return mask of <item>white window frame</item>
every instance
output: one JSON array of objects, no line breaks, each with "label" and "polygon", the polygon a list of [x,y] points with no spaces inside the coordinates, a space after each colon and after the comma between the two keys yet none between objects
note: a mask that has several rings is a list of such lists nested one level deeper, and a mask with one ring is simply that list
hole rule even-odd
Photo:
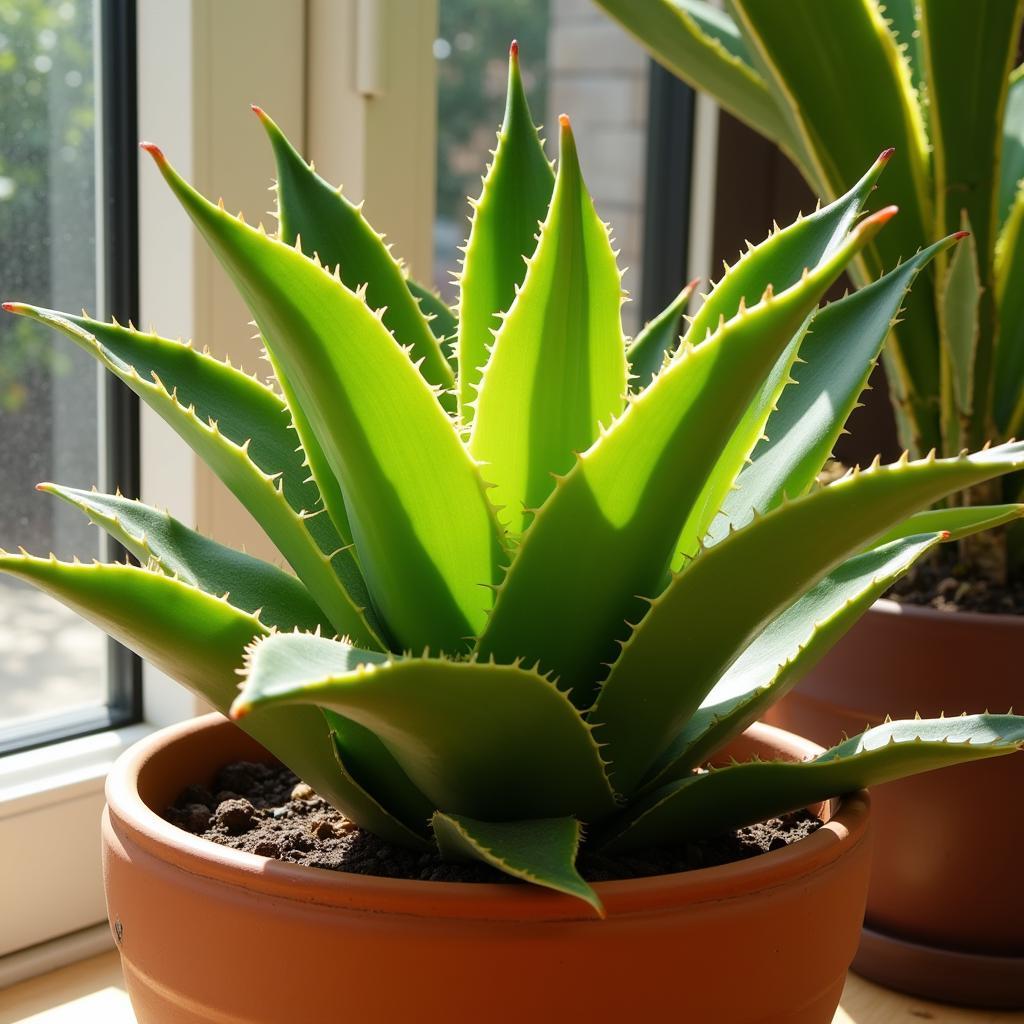
[{"label": "white window frame", "polygon": [[[269,147],[248,105],[263,104],[330,181],[345,184],[348,197],[366,200],[367,212],[421,279],[430,281],[434,189],[435,91],[430,42],[436,33],[438,0],[138,0],[138,100],[140,137],[158,142],[181,173],[209,196],[223,196],[230,209],[245,209],[252,220],[269,207],[265,187],[273,172]],[[196,714],[201,702],[147,665],[143,674],[145,722],[0,758],[0,877],[4,878],[0,934],[0,987],[109,947],[102,892],[97,830],[106,774],[119,753],[153,730]],[[145,156],[140,158],[139,191],[141,320],[168,335],[194,338],[252,371],[259,368],[244,306]],[[272,558],[277,555],[245,512],[160,419],[143,405],[140,415],[141,497],[226,542]]]}]

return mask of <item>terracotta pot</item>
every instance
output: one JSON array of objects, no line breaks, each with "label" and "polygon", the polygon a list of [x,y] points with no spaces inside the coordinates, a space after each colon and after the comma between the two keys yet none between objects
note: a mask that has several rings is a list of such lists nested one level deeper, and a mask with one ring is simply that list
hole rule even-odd
[{"label": "terracotta pot", "polygon": [[[1024,819],[1019,806],[1024,790],[1024,754],[939,771],[882,787],[872,793],[876,841],[864,936],[854,969],[872,979],[916,995],[977,1006],[1024,1007],[1024,887],[1021,883]],[[766,720],[827,746],[882,720],[887,712],[895,718],[976,712],[1024,709],[1024,617],[943,612],[879,601],[800,685],[765,716]]]},{"label": "terracotta pot", "polygon": [[[526,886],[441,883],[372,878],[291,865],[227,849],[173,827],[156,814],[191,782],[209,782],[220,765],[238,758],[270,760],[264,750],[215,714],[159,733],[127,752],[108,780],[103,839],[108,910],[139,1024],[292,1024],[335,1019],[387,1023],[570,1021],[677,1020],[740,1024],[829,1024],[857,943],[869,870],[868,798],[861,793],[816,810],[831,820],[806,840],[747,861],[677,875],[599,884],[609,918],[596,921],[577,900]],[[816,751],[811,743],[759,724],[730,748],[732,754],[801,758]]]}]

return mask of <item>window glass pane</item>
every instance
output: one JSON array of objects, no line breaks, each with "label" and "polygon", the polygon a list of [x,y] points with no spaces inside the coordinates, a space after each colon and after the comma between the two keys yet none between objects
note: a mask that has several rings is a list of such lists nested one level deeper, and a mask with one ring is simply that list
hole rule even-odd
[{"label": "window glass pane", "polygon": [[[0,280],[5,298],[76,311],[84,307],[100,314],[97,250],[97,95],[94,4],[89,0],[0,0]],[[92,358],[52,331],[23,318],[0,315],[0,547],[87,558],[100,557],[97,531],[73,509],[32,489],[37,481],[54,480],[80,487],[103,484],[100,436],[102,397],[99,372]],[[57,603],[7,577],[0,577],[0,743],[12,725],[76,708],[103,705],[107,699],[107,644],[101,634]]]},{"label": "window glass pane", "polygon": [[[468,196],[476,198],[504,108],[508,43],[518,38],[524,82],[535,119],[550,127],[562,111],[571,115],[584,175],[600,216],[611,224],[621,267],[627,268],[624,285],[634,299],[622,309],[626,334],[634,334],[640,325],[639,295],[641,282],[646,162],[649,62],[640,47],[588,0],[441,0],[440,31],[433,50],[438,63],[439,110],[434,282],[448,301],[455,302],[459,292],[450,274],[458,269],[458,250],[468,231]],[[554,129],[547,127],[549,156],[556,156]]]}]

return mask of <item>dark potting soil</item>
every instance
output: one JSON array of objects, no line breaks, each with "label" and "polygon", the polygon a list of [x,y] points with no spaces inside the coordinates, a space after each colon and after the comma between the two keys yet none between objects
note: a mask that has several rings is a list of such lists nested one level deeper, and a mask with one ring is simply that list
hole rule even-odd
[{"label": "dark potting soil", "polygon": [[[332,808],[284,766],[237,761],[222,768],[211,789],[198,785],[188,786],[164,815],[168,821],[194,834],[224,846],[291,863],[381,877],[457,882],[510,882],[510,877],[481,863],[445,864],[436,853],[419,853],[395,846],[356,826]],[[705,840],[614,857],[582,850],[577,866],[588,881],[604,881],[667,874],[742,860],[783,847],[814,832],[823,822],[804,810]]]},{"label": "dark potting soil", "polygon": [[999,585],[972,571],[957,560],[955,543],[941,548],[934,557],[918,563],[910,573],[895,584],[887,596],[898,602],[934,608],[943,611],[967,611],[994,614],[1024,614],[1024,580]]}]

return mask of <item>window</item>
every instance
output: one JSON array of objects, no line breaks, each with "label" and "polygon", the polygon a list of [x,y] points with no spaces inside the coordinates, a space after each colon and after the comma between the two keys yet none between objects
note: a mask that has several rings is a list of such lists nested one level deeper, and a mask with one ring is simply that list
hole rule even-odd
[{"label": "window", "polygon": [[[649,308],[644,274],[645,255],[648,134],[651,112],[650,63],[641,48],[587,0],[441,0],[438,34],[433,46],[438,71],[438,134],[434,285],[452,303],[459,297],[451,276],[458,268],[457,256],[468,232],[468,196],[476,198],[504,107],[506,83],[506,47],[518,36],[523,78],[534,119],[546,126],[556,125],[559,112],[570,114],[578,141],[582,170],[600,216],[611,224],[626,288],[634,299],[623,308],[624,331],[631,335],[665,303]],[[667,295],[652,294],[650,302],[671,298],[682,284],[683,271],[677,260],[678,276]],[[545,132],[549,156],[555,157],[556,134],[549,126]]]},{"label": "window", "polygon": [[[128,319],[135,316],[134,45],[131,5],[122,2],[94,3],[90,0],[0,0],[0,276],[6,296],[44,306]],[[126,389],[101,371],[92,357],[52,331],[27,319],[3,315],[0,330],[0,547],[23,545],[31,552],[108,559],[120,556],[77,511],[32,489],[43,480],[138,493],[136,404]],[[7,577],[0,577],[0,753],[131,722],[139,718],[139,665],[133,657],[55,601]]]}]

